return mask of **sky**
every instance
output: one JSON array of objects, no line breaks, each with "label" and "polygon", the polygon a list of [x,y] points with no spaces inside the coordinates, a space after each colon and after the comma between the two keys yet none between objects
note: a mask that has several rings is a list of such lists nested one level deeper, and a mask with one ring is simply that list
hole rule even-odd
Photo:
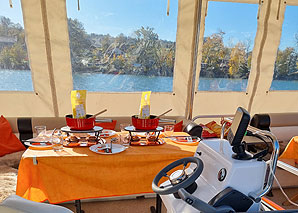
[{"label": "sky", "polygon": [[24,25],[23,22],[22,10],[21,7],[20,0],[13,0],[13,8],[10,8],[9,4],[9,0],[0,0],[0,16],[4,16],[10,18],[12,22],[21,24],[22,26]]},{"label": "sky", "polygon": [[[283,24],[282,33],[280,44],[280,49],[284,49],[288,46],[292,46],[293,47],[296,41],[295,38],[296,33],[298,37],[298,6],[287,6],[286,9],[285,16],[285,20]],[[295,47],[298,49],[298,46]]]},{"label": "sky", "polygon": [[[231,3],[227,2],[215,2],[209,1],[205,23],[205,31],[204,36],[206,37],[211,35],[211,34],[219,32],[219,30],[225,32],[224,39],[224,43],[229,46],[229,45],[233,46],[240,41],[249,41],[252,48],[257,29],[257,18],[258,5],[256,4]],[[230,11],[232,7],[232,12]]]},{"label": "sky", "polygon": [[[67,14],[69,18],[76,18],[83,23],[85,30],[89,33],[108,34],[116,36],[122,33],[128,36],[132,35],[134,31],[138,29],[142,26],[146,26],[153,27],[155,32],[158,33],[160,39],[175,41],[177,28],[178,0],[170,0],[170,16],[166,16],[167,0],[80,0],[80,12],[77,8],[77,0],[66,0],[67,6]],[[245,41],[250,40],[252,48],[257,28],[257,20],[258,4],[249,4],[209,1],[205,27],[205,37],[221,30],[226,33],[224,39],[226,45],[230,45],[239,41]],[[294,46],[295,42],[295,34],[298,33],[298,6],[287,6],[286,10],[282,36],[280,44],[280,50],[288,46]],[[14,0],[12,10],[9,6],[9,0],[0,0],[0,16],[5,16],[10,18],[13,22],[23,24],[21,9],[20,4],[20,0]]]},{"label": "sky", "polygon": [[134,31],[142,27],[153,27],[155,32],[158,33],[160,39],[174,41],[176,40],[177,22],[178,0],[170,0],[170,16],[166,15],[167,7],[167,0],[80,0],[80,12],[77,8],[77,0],[66,0],[67,4],[67,14],[69,18],[76,18],[84,24],[85,29],[88,33],[109,34],[113,36],[116,36],[122,33],[128,36],[132,35]]},{"label": "sky", "polygon": [[[251,47],[253,47],[255,37],[257,29],[257,22],[258,4],[231,3],[227,2],[219,2],[209,1],[207,15],[205,22],[205,37],[217,32],[220,29],[225,32],[224,40],[225,44],[234,43],[234,44],[240,41],[246,41],[249,39],[251,42]],[[279,48],[283,49],[288,46],[295,46],[295,34],[298,33],[298,6],[287,6],[286,9],[284,22],[283,24],[282,35]],[[231,10],[232,8],[232,12],[227,12]]]}]

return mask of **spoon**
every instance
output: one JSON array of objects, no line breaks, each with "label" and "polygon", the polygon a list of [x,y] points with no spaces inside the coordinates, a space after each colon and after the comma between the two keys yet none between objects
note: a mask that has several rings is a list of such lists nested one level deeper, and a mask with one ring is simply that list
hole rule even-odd
[{"label": "spoon", "polygon": [[90,118],[93,118],[107,111],[107,109],[105,109],[91,116]]},{"label": "spoon", "polygon": [[154,119],[156,119],[161,118],[159,117],[163,116],[173,110],[171,109],[170,109],[165,112],[161,114]]}]

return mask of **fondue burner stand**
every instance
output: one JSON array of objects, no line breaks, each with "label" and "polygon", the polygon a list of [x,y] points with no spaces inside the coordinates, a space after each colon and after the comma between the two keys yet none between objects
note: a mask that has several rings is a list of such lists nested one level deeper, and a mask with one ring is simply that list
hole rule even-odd
[{"label": "fondue burner stand", "polygon": [[103,128],[99,126],[94,126],[94,128],[89,130],[73,130],[69,128],[71,127],[67,126],[64,126],[66,127],[62,127],[61,130],[62,132],[66,132],[67,136],[69,136],[71,132],[72,133],[94,133],[95,136],[97,140],[98,140],[100,132],[101,133],[103,129]]},{"label": "fondue burner stand", "polygon": [[158,126],[156,129],[148,130],[137,129],[133,126],[128,126],[124,128],[124,130],[129,132],[130,138],[130,143],[133,142],[131,139],[133,135],[132,134],[132,133],[137,132],[142,132],[151,133],[149,132],[155,133],[152,135],[156,136],[155,142],[158,142],[159,136],[161,131],[163,131],[163,127]]}]

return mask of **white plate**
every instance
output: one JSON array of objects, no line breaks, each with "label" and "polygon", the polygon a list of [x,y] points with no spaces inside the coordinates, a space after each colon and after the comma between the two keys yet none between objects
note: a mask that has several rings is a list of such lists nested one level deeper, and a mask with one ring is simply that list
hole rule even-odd
[{"label": "white plate", "polygon": [[85,133],[98,132],[102,130],[103,128],[99,126],[94,126],[94,128],[89,130],[73,130],[69,128],[71,127],[66,126],[64,127],[63,128],[62,126],[61,131],[65,132],[74,133]]},{"label": "white plate", "polygon": [[24,144],[30,147],[41,148],[45,148],[52,147],[52,144],[49,145],[48,143],[44,143],[34,144],[35,143],[39,143],[37,142],[24,142]]},{"label": "white plate", "polygon": [[112,130],[107,130],[106,129],[102,130],[102,132],[100,133],[100,137],[105,138],[110,137],[116,134],[116,132]]},{"label": "white plate", "polygon": [[51,147],[52,145],[51,141],[50,143],[51,137],[46,135],[46,136],[41,137],[37,137],[26,140],[23,141],[25,145],[32,147],[41,148]]},{"label": "white plate", "polygon": [[[103,151],[99,151],[98,148],[100,149],[103,146],[100,144],[95,144],[97,145],[90,146],[89,149],[93,152],[100,154],[107,154],[105,155],[115,154],[125,151],[126,148],[123,146],[119,144],[113,144],[112,147],[112,153],[107,153]],[[104,145],[110,147],[110,144],[109,144]]]}]

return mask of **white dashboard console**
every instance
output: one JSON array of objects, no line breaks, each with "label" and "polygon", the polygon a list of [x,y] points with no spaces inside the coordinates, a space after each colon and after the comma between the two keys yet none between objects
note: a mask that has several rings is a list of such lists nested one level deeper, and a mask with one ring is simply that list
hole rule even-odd
[{"label": "white dashboard console", "polygon": [[[214,200],[218,200],[218,197],[221,198],[221,194],[229,189],[233,189],[245,195],[236,197],[231,196],[230,203],[232,206],[241,204],[241,199],[250,199],[249,208],[245,211],[252,212],[259,211],[260,206],[260,202],[256,202],[248,196],[252,194],[258,195],[263,190],[266,170],[266,164],[263,160],[259,161],[257,159],[243,160],[239,160],[232,157],[234,153],[228,140],[222,139],[210,139],[201,141],[197,148],[196,152],[194,156],[202,160],[204,167],[202,173],[195,181],[197,185],[197,189],[192,194],[192,196],[196,197],[205,202],[210,204],[214,204]],[[168,212],[186,213],[197,212],[199,211],[181,199],[176,199],[172,193],[167,195],[161,195],[161,198]],[[192,163],[186,171],[187,173],[191,173],[195,165]],[[161,185],[168,185],[170,181],[166,181]],[[232,194],[235,193],[233,190]]]}]

